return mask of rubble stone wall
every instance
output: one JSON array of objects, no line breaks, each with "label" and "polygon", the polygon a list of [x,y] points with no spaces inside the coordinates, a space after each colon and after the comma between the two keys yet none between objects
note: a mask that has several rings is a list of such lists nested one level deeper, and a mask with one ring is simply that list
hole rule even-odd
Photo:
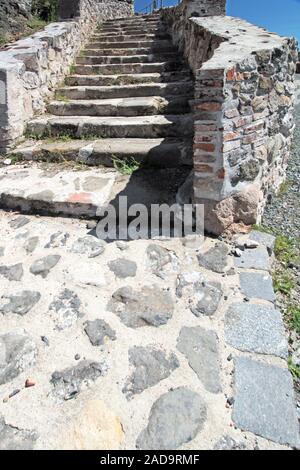
[{"label": "rubble stone wall", "polygon": [[174,42],[184,54],[195,76],[194,127],[194,203],[204,203],[206,215],[206,230],[218,234],[234,223],[252,224],[259,221],[270,192],[277,191],[284,179],[291,145],[294,126],[293,114],[294,96],[294,80],[297,58],[297,45],[294,39],[284,38],[237,18],[222,16],[183,18],[182,6],[165,10],[162,15],[169,26]]},{"label": "rubble stone wall", "polygon": [[[96,26],[97,22],[120,17],[130,16],[133,12],[133,4],[125,0],[106,1],[92,0],[76,0],[71,2],[77,7],[77,14],[67,18],[67,9],[62,7],[70,0],[61,0],[61,11],[64,11],[64,21],[49,24],[44,30],[29,37],[16,42],[0,52],[0,152],[4,153],[14,146],[25,131],[27,122],[31,119],[34,114],[45,112],[45,104],[54,89],[63,79],[68,72],[76,56]],[[70,13],[75,10],[69,9]]]}]

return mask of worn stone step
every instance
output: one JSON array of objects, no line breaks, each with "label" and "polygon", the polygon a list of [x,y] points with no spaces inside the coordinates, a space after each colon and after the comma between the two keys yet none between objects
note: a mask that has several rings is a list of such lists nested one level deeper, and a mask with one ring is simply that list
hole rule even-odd
[{"label": "worn stone step", "polygon": [[[98,208],[106,204],[110,201],[117,174],[115,170],[105,171],[98,169],[79,171],[54,167],[48,171],[36,164],[32,164],[29,169],[27,163],[27,167],[17,166],[12,166],[8,168],[0,169],[1,187],[0,192],[0,208],[18,211],[25,213],[38,213],[42,215],[64,215],[76,217],[81,217],[92,218],[96,216]],[[18,188],[12,183],[18,179]]]},{"label": "worn stone step", "polygon": [[87,75],[89,74],[71,75],[65,78],[66,85],[73,86],[99,86],[126,85],[158,83],[160,82],[171,83],[179,81],[187,82],[191,80],[191,72],[185,70],[181,71],[176,71],[156,73],[128,74],[104,75]]},{"label": "worn stone step", "polygon": [[[135,203],[143,204],[151,211],[151,204],[174,204],[177,191],[184,182],[190,171],[190,167],[184,166],[177,168],[142,168],[129,175],[121,175],[116,169],[101,168],[73,169],[68,165],[64,167],[57,164],[48,164],[30,162],[31,164],[13,166],[8,169],[0,170],[1,185],[0,190],[0,208],[27,213],[34,213],[47,216],[68,216],[87,219],[99,219],[100,208],[105,208],[109,203],[114,204],[118,212],[118,202],[120,195],[127,196],[128,207]],[[93,249],[99,251],[99,245]],[[18,180],[18,190],[15,184]]]},{"label": "worn stone step", "polygon": [[151,96],[149,97],[136,97],[96,100],[71,100],[67,102],[63,101],[52,101],[48,106],[48,112],[54,115],[61,116],[142,116],[162,114],[184,114],[190,112],[189,98],[184,96],[178,97],[171,97],[167,99],[159,96]]},{"label": "worn stone step", "polygon": [[178,56],[177,52],[163,52],[161,53],[150,54],[140,55],[136,55],[128,56],[130,55],[122,56],[106,56],[108,55],[100,56],[90,56],[78,57],[76,60],[76,64],[83,65],[91,65],[114,64],[139,63],[150,63],[171,60],[175,61]]},{"label": "worn stone step", "polygon": [[171,44],[161,47],[159,44],[158,46],[154,43],[152,47],[131,48],[109,49],[93,49],[87,48],[81,51],[81,57],[90,56],[124,56],[145,55],[159,53],[177,52],[176,48]]},{"label": "worn stone step", "polygon": [[138,73],[136,74],[149,73],[159,73],[178,70],[186,69],[186,65],[182,62],[178,61],[166,61],[168,62],[146,63],[115,64],[93,65],[74,65],[74,72],[77,74],[89,75],[92,74],[107,75],[116,74],[131,74]]},{"label": "worn stone step", "polygon": [[43,138],[59,136],[70,136],[76,138],[89,138],[89,136],[107,138],[149,138],[172,137],[180,138],[184,136],[189,137],[193,135],[193,117],[191,114],[181,115],[163,115],[124,117],[81,117],[77,116],[71,117],[63,117],[51,116],[39,117],[29,122],[27,129],[27,135],[33,136],[37,138]]},{"label": "worn stone step", "polygon": [[53,162],[61,162],[70,161],[93,166],[103,165],[109,167],[113,167],[116,160],[128,160],[133,159],[140,164],[147,167],[168,168],[174,168],[183,165],[192,165],[192,144],[190,140],[184,141],[169,139],[100,139],[98,140],[72,140],[65,142],[57,140],[56,142],[38,141],[28,141],[16,148],[12,154],[17,156],[23,160],[27,160]]},{"label": "worn stone step", "polygon": [[132,17],[134,18],[115,19],[106,21],[102,23],[99,27],[100,30],[102,26],[118,25],[123,27],[124,26],[130,25],[137,24],[135,25],[152,24],[157,24],[161,23],[161,20],[159,16],[156,17],[140,18]]},{"label": "worn stone step", "polygon": [[143,33],[148,32],[146,33],[166,32],[167,30],[165,26],[163,25],[152,25],[132,26],[128,25],[130,26],[120,27],[114,26],[103,27],[99,30],[96,30],[94,34],[96,36],[112,35],[123,34],[127,34],[131,32],[133,34],[139,33]]},{"label": "worn stone step", "polygon": [[107,35],[100,36],[92,35],[91,38],[91,42],[95,41],[104,43],[125,42],[136,41],[138,42],[144,40],[170,40],[170,35],[167,33],[154,33],[156,34],[142,32],[141,34],[137,34]]},{"label": "worn stone step", "polygon": [[114,98],[140,97],[155,96],[174,96],[183,95],[192,97],[193,93],[194,85],[192,81],[185,81],[187,82],[179,81],[181,82],[165,83],[159,83],[139,84],[115,86],[114,85],[108,86],[92,86],[80,87],[82,86],[64,87],[58,88],[55,95],[57,99],[87,100]]},{"label": "worn stone step", "polygon": [[168,47],[173,44],[168,40],[144,40],[142,41],[129,41],[113,42],[93,41],[89,43],[86,47],[89,49],[118,49],[137,48]]}]

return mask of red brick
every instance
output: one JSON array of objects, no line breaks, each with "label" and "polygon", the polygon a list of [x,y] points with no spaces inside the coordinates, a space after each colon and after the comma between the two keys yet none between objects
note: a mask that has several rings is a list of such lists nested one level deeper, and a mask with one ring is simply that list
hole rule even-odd
[{"label": "red brick", "polygon": [[225,176],[225,169],[223,168],[221,169],[219,169],[217,173],[217,175],[218,179],[223,180],[224,180]]},{"label": "red brick", "polygon": [[194,142],[198,143],[201,142],[207,142],[209,143],[214,141],[215,140],[215,136],[207,134],[196,133],[194,138]]},{"label": "red brick", "polygon": [[236,70],[237,69],[233,68],[229,70],[228,70],[226,74],[226,77],[227,81],[233,81],[235,79],[236,75]]},{"label": "red brick", "polygon": [[241,117],[233,120],[233,123],[236,129],[237,128],[242,127],[251,123],[253,119],[253,117],[251,116],[247,116],[245,117]]},{"label": "red brick", "polygon": [[194,166],[195,171],[199,172],[200,173],[213,173],[213,168],[211,166],[204,164],[195,163]]},{"label": "red brick", "polygon": [[214,152],[215,150],[215,145],[211,143],[195,143],[194,146],[194,150],[199,149],[199,150],[203,150],[209,152]]},{"label": "red brick", "polygon": [[218,129],[216,124],[195,124],[195,126],[194,127],[196,132],[206,132],[217,131]]},{"label": "red brick", "polygon": [[229,133],[224,134],[223,139],[225,142],[235,140],[239,138],[241,134],[233,132],[229,132]]},{"label": "red brick", "polygon": [[218,111],[222,109],[222,103],[214,102],[204,102],[197,105],[196,104],[196,109],[201,109],[201,110],[213,112]]}]

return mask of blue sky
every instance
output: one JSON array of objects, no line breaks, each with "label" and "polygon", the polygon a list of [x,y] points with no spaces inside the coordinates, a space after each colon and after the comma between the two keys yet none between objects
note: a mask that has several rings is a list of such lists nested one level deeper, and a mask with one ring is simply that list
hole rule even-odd
[{"label": "blue sky", "polygon": [[[227,14],[233,16],[238,16],[258,25],[266,28],[271,31],[276,32],[285,36],[295,36],[300,43],[300,0],[227,0]],[[151,3],[151,0],[135,0],[135,6],[137,11]],[[179,3],[175,0],[164,0],[164,5],[167,6]]]}]

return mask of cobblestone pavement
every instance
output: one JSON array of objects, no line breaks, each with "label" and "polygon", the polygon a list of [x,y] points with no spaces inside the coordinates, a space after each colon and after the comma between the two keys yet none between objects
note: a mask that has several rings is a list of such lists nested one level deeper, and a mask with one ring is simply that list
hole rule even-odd
[{"label": "cobblestone pavement", "polygon": [[233,245],[207,238],[201,246],[199,240],[145,240],[107,244],[91,236],[84,221],[28,216],[2,212],[0,216],[0,278],[1,282],[0,323],[0,449],[178,449],[279,449],[299,446],[299,430],[294,401],[292,380],[286,366],[287,344],[280,312],[274,306],[274,294],[269,272],[274,239],[267,234],[254,233],[238,238]]}]

